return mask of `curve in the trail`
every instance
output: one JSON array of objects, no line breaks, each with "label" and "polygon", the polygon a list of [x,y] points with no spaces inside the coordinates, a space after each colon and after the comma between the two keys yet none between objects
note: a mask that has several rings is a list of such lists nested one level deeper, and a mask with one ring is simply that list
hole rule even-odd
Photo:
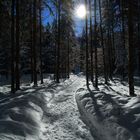
[{"label": "curve in the trail", "polygon": [[73,81],[67,85],[67,86],[60,90],[56,90],[53,97],[49,103],[47,105],[47,110],[43,118],[43,123],[45,124],[45,128],[43,134],[44,139],[42,140],[93,140],[93,139],[88,129],[82,121],[81,121],[77,106],[75,99],[75,92],[85,84],[85,80],[82,78],[78,77]]}]

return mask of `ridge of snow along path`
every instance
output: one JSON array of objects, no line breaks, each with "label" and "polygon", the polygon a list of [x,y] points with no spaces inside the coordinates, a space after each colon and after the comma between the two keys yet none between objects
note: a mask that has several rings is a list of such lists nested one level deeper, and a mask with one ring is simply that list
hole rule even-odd
[{"label": "ridge of snow along path", "polygon": [[70,79],[60,83],[61,84],[56,84],[47,80],[48,86],[45,83],[36,88],[29,86],[23,86],[22,90],[17,92],[15,96],[8,95],[8,96],[4,95],[0,95],[0,140],[93,140],[88,129],[85,125],[80,119],[80,117],[76,103],[75,98],[75,92],[85,84],[85,79],[77,76],[71,75]]},{"label": "ridge of snow along path", "polygon": [[95,140],[140,140],[140,91],[140,87],[135,87],[135,93],[139,96],[135,97],[131,97],[127,95],[128,93],[128,84],[126,83],[122,84],[119,80],[115,79],[114,80],[109,82],[109,86],[104,84],[104,80],[100,79],[99,78],[100,81],[99,90],[94,89],[93,86],[90,86],[90,90],[87,90],[86,86],[84,86],[76,92],[76,99],[81,116],[82,119],[87,125],[90,129],[93,136]]}]

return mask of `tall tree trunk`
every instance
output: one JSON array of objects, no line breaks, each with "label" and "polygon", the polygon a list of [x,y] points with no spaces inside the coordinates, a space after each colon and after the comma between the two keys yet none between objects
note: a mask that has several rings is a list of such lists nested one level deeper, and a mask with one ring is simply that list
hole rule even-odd
[{"label": "tall tree trunk", "polygon": [[107,8],[108,16],[107,14],[108,18],[107,33],[107,40],[108,44],[107,42],[108,47],[107,45],[108,50],[107,48],[108,52],[108,66],[107,64],[108,70],[108,75],[111,80],[112,80],[112,54],[111,53],[112,49],[111,34],[111,28],[110,30],[111,25],[111,21],[112,19],[111,18],[112,14],[111,13],[111,9],[109,0],[107,0]]},{"label": "tall tree trunk", "polygon": [[33,5],[33,60],[34,64],[33,62],[34,66],[33,64],[34,77],[33,75],[34,79],[34,86],[37,86],[37,67],[36,56],[37,58],[36,51],[36,46],[37,34],[37,30],[36,32],[37,28],[36,30],[37,26],[36,24],[37,20],[37,9],[36,11],[37,6],[37,2],[38,1],[34,0]]},{"label": "tall tree trunk", "polygon": [[15,0],[12,0],[11,11],[11,17],[12,15],[11,19],[12,17],[11,26],[11,93],[15,93],[15,68],[14,61],[15,59],[14,60],[15,55],[14,50],[15,52],[15,17],[14,19],[15,15],[14,17],[15,13],[14,15],[15,7]]},{"label": "tall tree trunk", "polygon": [[140,43],[140,11],[139,13],[140,7],[140,1],[138,0],[138,10],[137,8],[138,14],[138,40]]},{"label": "tall tree trunk", "polygon": [[97,18],[96,15],[97,17],[96,12],[97,8],[96,10],[97,6],[96,8],[96,0],[94,0],[94,34],[95,48],[95,87],[98,88],[98,57],[97,52],[98,54],[97,47],[97,20],[96,22]]},{"label": "tall tree trunk", "polygon": [[[125,24],[124,20],[125,22],[124,15],[124,0],[119,1],[122,3],[120,3],[121,11],[121,18],[122,22],[121,20],[122,32],[122,39],[123,43],[122,41],[123,47],[122,45],[123,49],[122,47],[123,51],[125,51],[125,42],[126,44],[125,35]],[[125,71],[124,65],[123,67],[122,76],[122,80],[124,80],[125,75],[124,71]],[[123,64],[125,63],[125,60],[124,60],[126,56],[123,56]]]},{"label": "tall tree trunk", "polygon": [[40,0],[39,14],[40,26],[40,74],[41,84],[43,84],[43,77],[42,64],[42,12],[41,8],[42,0]]},{"label": "tall tree trunk", "polygon": [[[89,75],[88,70],[89,72],[88,65],[88,57],[89,59],[88,50],[88,16],[86,13],[86,20],[85,18],[86,28],[86,84],[88,88],[89,84]],[[88,8],[87,9],[88,5],[87,0],[85,0],[86,12]]]},{"label": "tall tree trunk", "polygon": [[[140,12],[138,11],[138,44],[140,44]],[[139,77],[140,75],[140,52],[139,50],[138,56],[139,54],[139,65],[138,63],[139,67]],[[139,10],[140,8],[140,1],[138,0],[138,9],[137,10]],[[140,49],[140,45],[139,48]]]},{"label": "tall tree trunk", "polygon": [[89,9],[90,13],[90,55],[91,59],[90,57],[91,61],[91,82],[93,83],[94,82],[93,79],[94,81],[93,76],[93,34],[92,21],[92,7],[91,0],[89,0],[89,7],[90,11]]},{"label": "tall tree trunk", "polygon": [[103,62],[104,72],[105,84],[107,84],[108,80],[107,79],[106,66],[105,53],[104,39],[103,33],[102,22],[102,15],[101,4],[101,0],[99,0],[99,11],[100,21],[100,25],[101,39],[101,45],[103,49]]},{"label": "tall tree trunk", "polygon": [[16,90],[19,90],[20,88],[20,70],[19,66],[20,52],[20,47],[19,43],[20,39],[19,41],[20,34],[20,30],[19,27],[20,29],[19,24],[19,0],[16,0],[16,61],[15,59],[16,63],[16,71],[15,69],[16,73]]},{"label": "tall tree trunk", "polygon": [[113,79],[113,73],[114,67],[115,53],[115,41],[114,28],[114,21],[115,23],[114,19],[114,15],[112,11],[111,12],[112,17],[111,24],[111,38],[110,36],[111,40],[111,46],[110,47],[111,51],[110,49],[111,55],[111,71],[110,76],[111,74],[111,79]]},{"label": "tall tree trunk", "polygon": [[68,58],[67,63],[67,77],[70,78],[70,39],[68,34],[68,42],[67,55],[68,55],[67,58]]},{"label": "tall tree trunk", "polygon": [[111,80],[112,80],[112,57],[111,54],[112,56],[111,51],[111,46],[112,48],[111,44],[112,46],[111,41],[111,37],[110,28],[108,25],[108,36],[107,37],[108,41],[108,45],[107,43],[108,47],[108,75]]},{"label": "tall tree trunk", "polygon": [[133,64],[134,60],[133,62],[134,57],[133,42],[134,33],[133,32],[133,7],[132,9],[133,2],[132,0],[128,0],[129,3],[128,4],[129,8],[127,9],[129,9],[128,14],[128,29],[129,41],[128,56],[129,56],[128,58],[129,60],[128,73],[129,89],[129,94],[132,96],[136,95],[134,93],[134,79],[133,77],[134,73]]},{"label": "tall tree trunk", "polygon": [[32,83],[34,78],[33,77],[34,74],[32,73],[34,73],[33,70],[33,19],[32,14],[33,14],[32,1],[30,4],[30,52],[31,66],[31,81]]},{"label": "tall tree trunk", "polygon": [[[54,70],[55,68],[54,73],[54,81],[56,81],[57,77],[56,79],[57,73],[57,52],[58,38],[58,11],[56,6],[56,22],[55,35],[55,59]],[[58,2],[58,0],[57,0],[57,4]]]},{"label": "tall tree trunk", "polygon": [[57,70],[56,75],[56,82],[59,83],[60,75],[60,44],[61,38],[61,34],[60,31],[61,33],[60,26],[61,22],[60,24],[61,16],[61,5],[60,0],[58,0],[58,40],[57,53],[57,68],[56,72]]}]

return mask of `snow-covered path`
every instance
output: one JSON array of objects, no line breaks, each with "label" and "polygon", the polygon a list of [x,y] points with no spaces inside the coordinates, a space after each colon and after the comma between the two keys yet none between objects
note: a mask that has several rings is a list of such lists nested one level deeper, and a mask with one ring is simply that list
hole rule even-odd
[{"label": "snow-covered path", "polygon": [[[42,139],[43,140],[93,140],[93,138],[91,136],[89,131],[80,119],[79,117],[80,117],[76,103],[75,98],[75,92],[81,87],[85,84],[85,82],[83,78],[76,78],[76,80],[66,88],[63,89],[57,93],[54,93],[54,96],[52,100],[47,105],[47,110],[43,117],[43,121],[45,125],[45,128],[43,133],[44,135]],[[82,80],[83,82],[80,81]]]},{"label": "snow-covered path", "polygon": [[[26,84],[22,85],[22,89],[13,96],[3,91],[7,91],[9,86],[5,86],[1,87],[0,102],[0,140],[93,140],[93,139],[88,128],[81,120],[82,119],[90,124],[89,126],[90,128],[92,123],[92,129],[90,129],[94,135],[94,139],[101,140],[113,140],[139,140],[140,134],[140,97],[131,97],[127,96],[128,85],[123,86],[119,81],[115,80],[115,82],[110,81],[110,86],[102,84],[99,87],[99,91],[95,90],[92,85],[89,85],[93,88],[90,92],[93,94],[91,99],[89,92],[86,87],[86,83],[84,75],[75,76],[77,75],[71,75],[70,79],[65,80],[58,84],[57,84],[48,78],[44,80],[45,82],[44,84],[37,87],[33,87],[32,84]],[[76,103],[75,96],[80,98],[80,108]],[[140,89],[139,87],[136,87],[136,92],[139,96]],[[78,109],[78,107],[82,115],[80,116]],[[101,78],[100,82],[101,84],[102,80]],[[117,87],[117,90],[113,89]],[[81,111],[83,108],[84,112]]]},{"label": "snow-covered path", "polygon": [[79,76],[71,75],[71,78],[62,82],[58,84],[54,83],[51,79],[44,79],[45,83],[36,87],[32,87],[32,84],[26,85],[22,85],[22,89],[15,94],[15,96],[10,95],[6,95],[4,92],[5,87],[1,87],[3,94],[0,99],[0,140],[93,140],[89,131],[85,124],[81,121],[80,116],[75,99],[75,94],[78,89],[85,85],[85,78]]}]

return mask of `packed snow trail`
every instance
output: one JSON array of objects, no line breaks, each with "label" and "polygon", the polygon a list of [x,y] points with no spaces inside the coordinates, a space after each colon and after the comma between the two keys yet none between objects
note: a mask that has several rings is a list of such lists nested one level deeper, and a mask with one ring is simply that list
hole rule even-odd
[{"label": "packed snow trail", "polygon": [[81,87],[85,84],[85,80],[83,78],[79,78],[79,76],[71,85],[66,88],[65,88],[57,93],[54,94],[54,98],[47,104],[47,110],[43,117],[43,121],[46,126],[43,134],[44,134],[44,138],[41,139],[43,140],[93,140],[88,129],[86,128],[85,124],[81,121],[79,117],[80,117],[76,103],[75,98],[75,92]]},{"label": "packed snow trail", "polygon": [[[102,84],[103,82],[102,77],[100,80],[99,91],[96,91],[90,83],[92,91],[92,98],[90,97],[89,90],[87,90],[85,77],[81,75],[77,76],[72,74],[70,78],[58,84],[53,82],[51,78],[44,79],[44,84],[40,85],[38,81],[38,87],[33,87],[33,84],[29,84],[25,83],[21,86],[21,90],[17,91],[15,95],[8,94],[9,85],[0,87],[1,91],[0,96],[0,140],[94,140],[91,136],[88,128],[81,120],[81,119],[91,128],[92,123],[92,129],[90,129],[95,139],[100,140],[119,140],[139,140],[140,136],[140,100],[139,95],[140,91],[140,87],[136,87],[136,94],[138,94],[138,97],[133,97],[126,96],[128,92],[128,84],[123,85],[120,81],[116,79],[115,82],[110,81],[110,85],[109,86]],[[80,101],[79,111],[75,100],[75,96],[79,97]],[[82,112],[80,117],[81,110],[86,110]],[[109,138],[110,134],[112,136]]]},{"label": "packed snow trail", "polygon": [[82,121],[81,122],[80,116],[75,99],[75,92],[85,84],[85,79],[80,76],[71,75],[71,78],[64,81],[58,84],[54,83],[51,79],[45,79],[43,85],[39,85],[36,88],[31,85],[23,84],[21,90],[16,92],[15,96],[10,95],[6,95],[2,89],[3,93],[1,96],[0,101],[0,140],[93,140],[88,129]]}]

